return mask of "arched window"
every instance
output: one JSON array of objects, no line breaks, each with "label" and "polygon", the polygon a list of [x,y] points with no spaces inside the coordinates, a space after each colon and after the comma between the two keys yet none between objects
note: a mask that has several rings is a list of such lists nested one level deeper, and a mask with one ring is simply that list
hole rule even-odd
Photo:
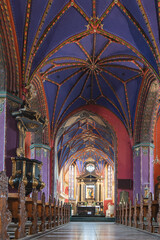
[{"label": "arched window", "polygon": [[112,198],[112,168],[109,164],[108,166],[107,171],[107,198]]},{"label": "arched window", "polygon": [[69,168],[69,199],[74,199],[74,165],[71,165]]}]

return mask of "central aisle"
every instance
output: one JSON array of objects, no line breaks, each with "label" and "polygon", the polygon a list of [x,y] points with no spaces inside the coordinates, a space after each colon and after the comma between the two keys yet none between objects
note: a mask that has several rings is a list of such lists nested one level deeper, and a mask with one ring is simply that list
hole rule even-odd
[{"label": "central aisle", "polygon": [[131,228],[120,225],[110,223],[80,222],[72,222],[60,228],[55,231],[51,232],[46,235],[42,237],[38,237],[37,239],[45,240],[49,240],[53,239],[58,240],[107,240],[151,240],[160,239],[159,237],[156,237],[149,234],[138,231],[135,229],[131,229]]}]

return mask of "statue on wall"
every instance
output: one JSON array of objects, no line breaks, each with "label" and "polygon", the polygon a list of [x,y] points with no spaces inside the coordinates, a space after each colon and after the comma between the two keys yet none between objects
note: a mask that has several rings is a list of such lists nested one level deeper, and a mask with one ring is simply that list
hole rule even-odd
[{"label": "statue on wall", "polygon": [[150,191],[149,186],[146,184],[145,183],[144,190],[144,198],[147,198],[148,199]]},{"label": "statue on wall", "polygon": [[128,202],[129,194],[129,192],[125,191],[121,191],[120,194],[120,204],[126,204],[124,203]]}]

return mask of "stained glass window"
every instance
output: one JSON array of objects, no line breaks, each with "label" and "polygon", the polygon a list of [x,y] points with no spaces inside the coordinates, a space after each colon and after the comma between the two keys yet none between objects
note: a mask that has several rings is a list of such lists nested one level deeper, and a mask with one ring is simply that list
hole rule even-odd
[{"label": "stained glass window", "polygon": [[108,166],[107,171],[107,198],[112,198],[112,168],[109,164]]},{"label": "stained glass window", "polygon": [[69,168],[69,199],[74,199],[74,165],[71,165]]}]

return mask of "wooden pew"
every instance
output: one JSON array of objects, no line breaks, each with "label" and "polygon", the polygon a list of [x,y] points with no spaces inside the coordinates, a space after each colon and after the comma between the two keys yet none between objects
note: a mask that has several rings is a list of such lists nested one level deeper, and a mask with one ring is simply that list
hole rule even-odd
[{"label": "wooden pew", "polygon": [[132,227],[133,225],[133,219],[134,211],[134,207],[132,206],[132,202],[130,199],[129,204],[129,226]]},{"label": "wooden pew", "polygon": [[61,204],[60,215],[60,222],[61,226],[63,223],[63,217],[64,219],[63,212],[63,204],[61,200]]},{"label": "wooden pew", "polygon": [[30,234],[30,228],[32,224],[32,198],[28,197],[26,197],[25,200],[26,209],[27,213],[27,220],[25,226],[26,235]]},{"label": "wooden pew", "polygon": [[[117,205],[116,214],[116,222],[122,224],[132,227],[141,228],[139,229],[146,230],[152,233],[152,232],[160,234],[160,193],[158,201],[156,200],[152,201],[152,193],[149,194],[149,196],[147,204],[144,200],[143,196],[141,196],[140,204],[137,204],[137,199],[135,199],[134,206],[132,206],[131,200],[128,205],[126,202],[125,207],[123,204],[118,206]],[[68,221],[68,204],[67,206],[67,223]]]},{"label": "wooden pew", "polygon": [[7,228],[9,224],[11,221],[12,217],[11,213],[8,209],[8,177],[7,177],[5,172],[3,171],[1,171],[0,174],[0,239],[3,240],[8,240],[10,239],[9,236],[7,232]]},{"label": "wooden pew", "polygon": [[59,226],[60,224],[60,210],[59,205],[59,201],[58,199],[56,206],[56,226]]},{"label": "wooden pew", "polygon": [[65,203],[65,223],[67,223],[67,203]]},{"label": "wooden pew", "polygon": [[120,211],[120,224],[122,224],[122,205],[120,203],[119,207]]},{"label": "wooden pew", "polygon": [[124,214],[124,204],[122,202],[122,223],[124,226],[124,220],[125,222],[124,217],[125,219]]},{"label": "wooden pew", "polygon": [[31,219],[32,225],[31,225],[29,230],[29,234],[36,234],[38,231],[38,211],[37,207],[38,193],[35,189],[33,189],[32,196],[32,209],[30,209],[31,213]]},{"label": "wooden pew", "polygon": [[125,207],[125,225],[128,226],[129,224],[129,211],[128,202],[126,202]]},{"label": "wooden pew", "polygon": [[59,225],[61,225],[61,208],[62,206],[60,200],[59,202]]},{"label": "wooden pew", "polygon": [[158,220],[158,216],[159,208],[159,204],[157,200],[153,200],[155,201],[152,201],[152,228],[153,232],[158,233],[158,227],[159,229]]},{"label": "wooden pew", "polygon": [[159,228],[159,225],[157,221],[157,217],[159,210],[159,205],[157,201],[152,201],[152,193],[149,193],[148,204],[148,210],[146,218],[147,219],[147,223],[146,230],[150,232],[154,232],[156,228]]},{"label": "wooden pew", "polygon": [[46,219],[45,214],[45,194],[43,191],[42,195],[41,200],[38,200],[37,202],[38,218],[39,225],[38,229],[40,232],[44,232],[45,230],[45,217]]},{"label": "wooden pew", "polygon": [[143,195],[141,195],[140,204],[140,209],[139,220],[138,227],[143,230],[145,229],[144,220],[144,215],[145,217],[144,210],[144,200]]},{"label": "wooden pew", "polygon": [[135,197],[134,206],[133,221],[133,227],[138,228],[138,224],[140,209],[140,205],[137,204],[137,200]]},{"label": "wooden pew", "polygon": [[27,215],[25,203],[25,187],[23,182],[21,182],[18,189],[18,194],[15,194],[9,193],[8,198],[8,205],[10,212],[11,210],[12,216],[12,222],[14,223],[13,225],[15,229],[15,239],[22,238],[26,236],[25,226],[26,224],[27,219]]},{"label": "wooden pew", "polygon": [[71,205],[67,204],[67,223],[70,222],[70,206]]},{"label": "wooden pew", "polygon": [[26,236],[26,230],[25,228],[27,220],[27,215],[25,201],[25,186],[23,182],[21,182],[19,186],[18,193],[19,204],[18,209],[18,227],[15,233],[15,238],[17,239],[22,238]]},{"label": "wooden pew", "polygon": [[46,203],[45,207],[46,205],[45,211],[46,209],[46,227],[47,229],[51,229],[52,227],[52,198],[50,194],[49,199],[49,203]]},{"label": "wooden pew", "polygon": [[66,202],[66,223],[68,223],[68,204]]},{"label": "wooden pew", "polygon": [[[0,194],[0,239],[4,240],[8,240],[11,238],[17,239],[22,238],[26,236],[26,234],[30,235],[38,233],[38,231],[43,232],[47,227],[47,229],[64,224],[70,221],[70,204],[60,204],[54,200],[54,203],[52,203],[52,199],[50,195],[49,199],[49,203],[45,203],[45,195],[43,192],[42,195],[41,200],[37,200],[38,194],[36,190],[34,189],[32,194],[32,198],[28,197],[25,197],[25,187],[23,181],[19,186],[18,193],[8,193],[8,205],[9,211],[7,208],[7,199],[8,183],[8,179],[4,181],[1,180],[1,172],[0,174],[0,187],[1,185]],[[7,227],[9,223],[9,227],[10,237],[7,232]],[[1,220],[3,216],[3,221]],[[12,223],[11,221],[12,218]]]},{"label": "wooden pew", "polygon": [[153,232],[152,219],[153,221],[152,214],[152,194],[150,191],[148,201],[148,210],[146,218],[147,218],[147,225],[146,230],[150,232]]},{"label": "wooden pew", "polygon": [[52,209],[52,227],[55,227],[56,225],[56,200],[55,197],[53,202]]},{"label": "wooden pew", "polygon": [[67,223],[66,222],[66,209],[65,208],[66,204],[64,202],[63,209],[63,224]]},{"label": "wooden pew", "polygon": [[117,205],[116,210],[116,223],[120,223],[120,212],[119,205]]}]

